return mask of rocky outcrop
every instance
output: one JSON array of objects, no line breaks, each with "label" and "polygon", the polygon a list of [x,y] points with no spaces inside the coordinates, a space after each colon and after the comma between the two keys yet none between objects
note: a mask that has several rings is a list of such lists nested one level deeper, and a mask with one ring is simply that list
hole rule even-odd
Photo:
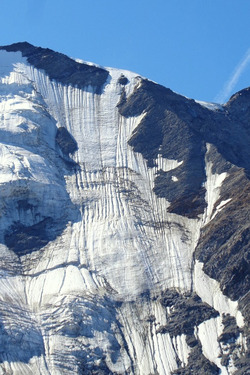
[{"label": "rocky outcrop", "polygon": [[44,70],[51,80],[53,79],[65,85],[70,85],[82,88],[86,88],[88,85],[96,88],[97,93],[99,93],[108,76],[108,71],[98,67],[77,62],[65,55],[46,48],[36,47],[26,42],[22,42],[0,47],[0,49],[10,52],[15,52],[20,51],[24,57],[27,57],[27,61],[36,68]]},{"label": "rocky outcrop", "polygon": [[193,336],[194,332],[194,328],[206,320],[217,317],[219,313],[208,305],[202,302],[199,296],[195,294],[190,294],[180,295],[177,291],[167,290],[162,293],[162,297],[160,300],[161,304],[165,307],[169,307],[170,309],[167,314],[167,324],[158,328],[157,333],[163,334],[168,332],[172,336],[178,336],[184,334],[188,336]]}]

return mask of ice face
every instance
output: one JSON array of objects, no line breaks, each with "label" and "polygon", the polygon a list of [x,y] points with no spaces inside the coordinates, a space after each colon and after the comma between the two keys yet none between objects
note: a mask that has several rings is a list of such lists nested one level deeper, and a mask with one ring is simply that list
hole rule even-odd
[{"label": "ice face", "polygon": [[43,99],[27,76],[20,72],[20,66],[25,65],[26,59],[21,58],[19,53],[8,53],[0,50],[2,65],[0,89],[1,100],[0,104],[1,118],[0,134],[1,138],[0,153],[1,167],[0,188],[2,200],[1,204],[5,213],[1,218],[1,228],[10,247],[18,252],[29,251],[24,249],[22,244],[18,247],[17,243],[22,240],[15,235],[16,231],[21,229],[23,237],[33,234],[33,241],[37,241],[37,249],[56,236],[64,226],[69,219],[70,213],[65,214],[65,206],[69,211],[73,206],[68,195],[63,175],[60,177],[60,171],[64,168],[56,149],[55,138],[57,130],[55,119],[50,115]]},{"label": "ice face", "polygon": [[[18,53],[0,51],[3,64],[0,87],[1,99],[0,153],[1,233],[1,321],[8,336],[2,345],[14,355],[0,357],[0,370],[16,374],[74,374],[84,370],[133,374],[169,374],[180,366],[188,366],[192,345],[199,341],[200,353],[226,373],[233,373],[221,364],[218,357],[221,353],[217,340],[223,329],[221,315],[228,313],[236,317],[238,325],[243,325],[242,317],[238,310],[238,304],[223,296],[218,283],[204,274],[201,262],[194,263],[193,255],[202,227],[211,220],[226,174],[213,173],[211,160],[205,159],[206,191],[207,208],[200,217],[190,218],[168,212],[170,203],[164,198],[159,198],[154,191],[154,181],[160,171],[171,172],[174,184],[180,183],[175,176],[176,169],[183,166],[183,161],[164,158],[161,153],[156,156],[153,167],[149,167],[143,155],[128,146],[128,141],[147,113],[125,117],[120,114],[117,105],[141,86],[141,78],[130,72],[108,69],[108,77],[101,91],[90,85],[81,88],[53,80],[42,70],[36,68]],[[213,313],[201,325],[199,314],[191,327],[192,334],[173,329],[174,325],[183,326],[175,316],[175,307],[166,305],[163,297],[168,290],[176,291],[185,297],[176,300],[176,306],[184,306],[180,316],[188,317],[191,302],[201,296],[200,307]],[[11,345],[11,325],[17,319],[23,326],[13,329],[17,338]],[[4,318],[11,306],[13,313],[9,319]],[[221,316],[214,317],[214,308]],[[170,319],[172,331],[168,332]],[[29,354],[25,355],[25,347]]]}]

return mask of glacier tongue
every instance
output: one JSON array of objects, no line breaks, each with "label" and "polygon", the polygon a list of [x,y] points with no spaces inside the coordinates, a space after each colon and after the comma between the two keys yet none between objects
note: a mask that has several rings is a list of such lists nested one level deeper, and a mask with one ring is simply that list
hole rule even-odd
[{"label": "glacier tongue", "polygon": [[[1,142],[0,146],[1,242],[8,246],[1,245],[1,301],[1,343],[7,353],[0,356],[0,374],[111,374],[170,374],[188,365],[193,346],[191,340],[199,340],[204,358],[215,370],[220,368],[222,374],[232,374],[235,368],[222,365],[219,358],[223,353],[217,341],[223,330],[220,314],[235,316],[240,327],[244,322],[236,302],[231,301],[220,292],[219,284],[203,273],[201,264],[194,261],[194,251],[198,241],[201,227],[211,219],[214,206],[219,197],[220,185],[226,176],[213,174],[211,164],[207,160],[207,216],[191,218],[168,212],[169,202],[164,198],[159,198],[154,191],[154,179],[162,171],[175,171],[184,161],[164,158],[160,154],[155,160],[155,166],[150,168],[141,153],[134,152],[127,142],[146,114],[126,118],[119,113],[118,104],[141,86],[141,76],[125,71],[107,68],[109,75],[101,93],[88,84],[84,89],[54,81],[42,70],[30,65],[20,53],[0,51],[1,66],[0,75]],[[163,302],[163,294],[169,290],[177,290],[176,303],[184,319],[193,312],[189,301],[197,301],[197,309],[204,310],[203,319],[198,316],[194,319],[193,333],[184,327],[182,332],[177,328],[180,323],[175,315],[174,305]],[[77,146],[76,151],[68,156],[56,142],[57,130],[65,127]],[[241,344],[244,350],[244,339]]]}]

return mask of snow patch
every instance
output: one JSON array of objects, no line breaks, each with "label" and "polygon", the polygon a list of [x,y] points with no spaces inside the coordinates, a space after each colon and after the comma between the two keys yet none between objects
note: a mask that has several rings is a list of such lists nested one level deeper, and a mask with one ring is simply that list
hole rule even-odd
[{"label": "snow patch", "polygon": [[195,102],[208,109],[214,111],[220,110],[224,110],[224,107],[220,104],[216,103],[208,102],[203,101],[195,100]]},{"label": "snow patch", "polygon": [[168,158],[163,158],[161,154],[158,154],[158,156],[156,160],[157,168],[158,170],[162,170],[163,172],[167,172],[171,170],[173,170],[177,168],[184,163],[183,162],[183,161],[178,162],[177,160],[167,159]]},{"label": "snow patch", "polygon": [[[216,212],[212,215],[215,204],[219,198],[220,196],[220,189],[222,185],[223,182],[228,175],[226,172],[224,172],[220,174],[212,174],[212,171],[213,163],[207,160],[207,156],[210,150],[211,146],[210,144],[207,144],[207,153],[205,158],[206,166],[206,174],[207,178],[205,183],[206,193],[207,208],[206,208],[203,219],[205,224],[209,222],[211,219],[215,217],[218,212],[219,212],[218,207],[217,208]],[[222,209],[224,205],[220,205],[220,210]]]},{"label": "snow patch", "polygon": [[219,283],[215,280],[211,278],[207,275],[205,273],[202,269],[204,264],[196,260],[194,268],[194,285],[196,292],[200,297],[203,301],[207,303],[220,313],[220,315],[225,314],[229,314],[235,317],[239,327],[243,327],[244,323],[243,317],[241,313],[238,309],[238,303],[231,300],[222,293]]}]

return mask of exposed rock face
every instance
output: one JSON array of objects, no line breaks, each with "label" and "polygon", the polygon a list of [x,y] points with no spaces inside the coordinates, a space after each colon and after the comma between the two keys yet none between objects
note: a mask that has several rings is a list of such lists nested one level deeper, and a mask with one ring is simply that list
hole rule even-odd
[{"label": "exposed rock face", "polygon": [[57,143],[64,155],[69,156],[70,152],[71,154],[74,153],[77,149],[77,144],[65,127],[59,127],[57,130],[56,137],[56,139],[55,137]]},{"label": "exposed rock face", "polygon": [[108,71],[98,67],[79,63],[60,53],[51,50],[33,46],[26,42],[18,43],[8,46],[0,47],[3,49],[10,52],[20,51],[30,64],[36,68],[44,70],[51,80],[56,80],[61,83],[67,85],[74,85],[81,88],[85,88],[88,86],[96,87],[96,92],[99,92],[102,86],[106,81],[108,77]]},{"label": "exposed rock face", "polygon": [[192,349],[188,359],[188,365],[183,368],[176,370],[171,374],[174,375],[181,375],[194,374],[209,375],[220,374],[220,370],[215,364],[210,362],[202,353],[202,348],[199,342]]},{"label": "exposed rock face", "polygon": [[160,301],[163,306],[167,308],[168,307],[170,308],[167,314],[167,324],[163,326],[160,326],[157,332],[162,334],[169,332],[170,336],[175,337],[184,334],[188,336],[193,336],[194,332],[194,328],[203,322],[212,318],[218,317],[219,313],[208,305],[202,302],[199,296],[195,295],[186,294],[182,295],[175,291],[165,291],[162,296]]},{"label": "exposed rock face", "polygon": [[249,374],[249,263],[250,89],[235,94],[224,107],[195,102],[130,72],[103,68],[70,59],[64,55],[25,43],[19,43],[0,48],[0,197],[0,374],[51,374],[143,374]]}]

